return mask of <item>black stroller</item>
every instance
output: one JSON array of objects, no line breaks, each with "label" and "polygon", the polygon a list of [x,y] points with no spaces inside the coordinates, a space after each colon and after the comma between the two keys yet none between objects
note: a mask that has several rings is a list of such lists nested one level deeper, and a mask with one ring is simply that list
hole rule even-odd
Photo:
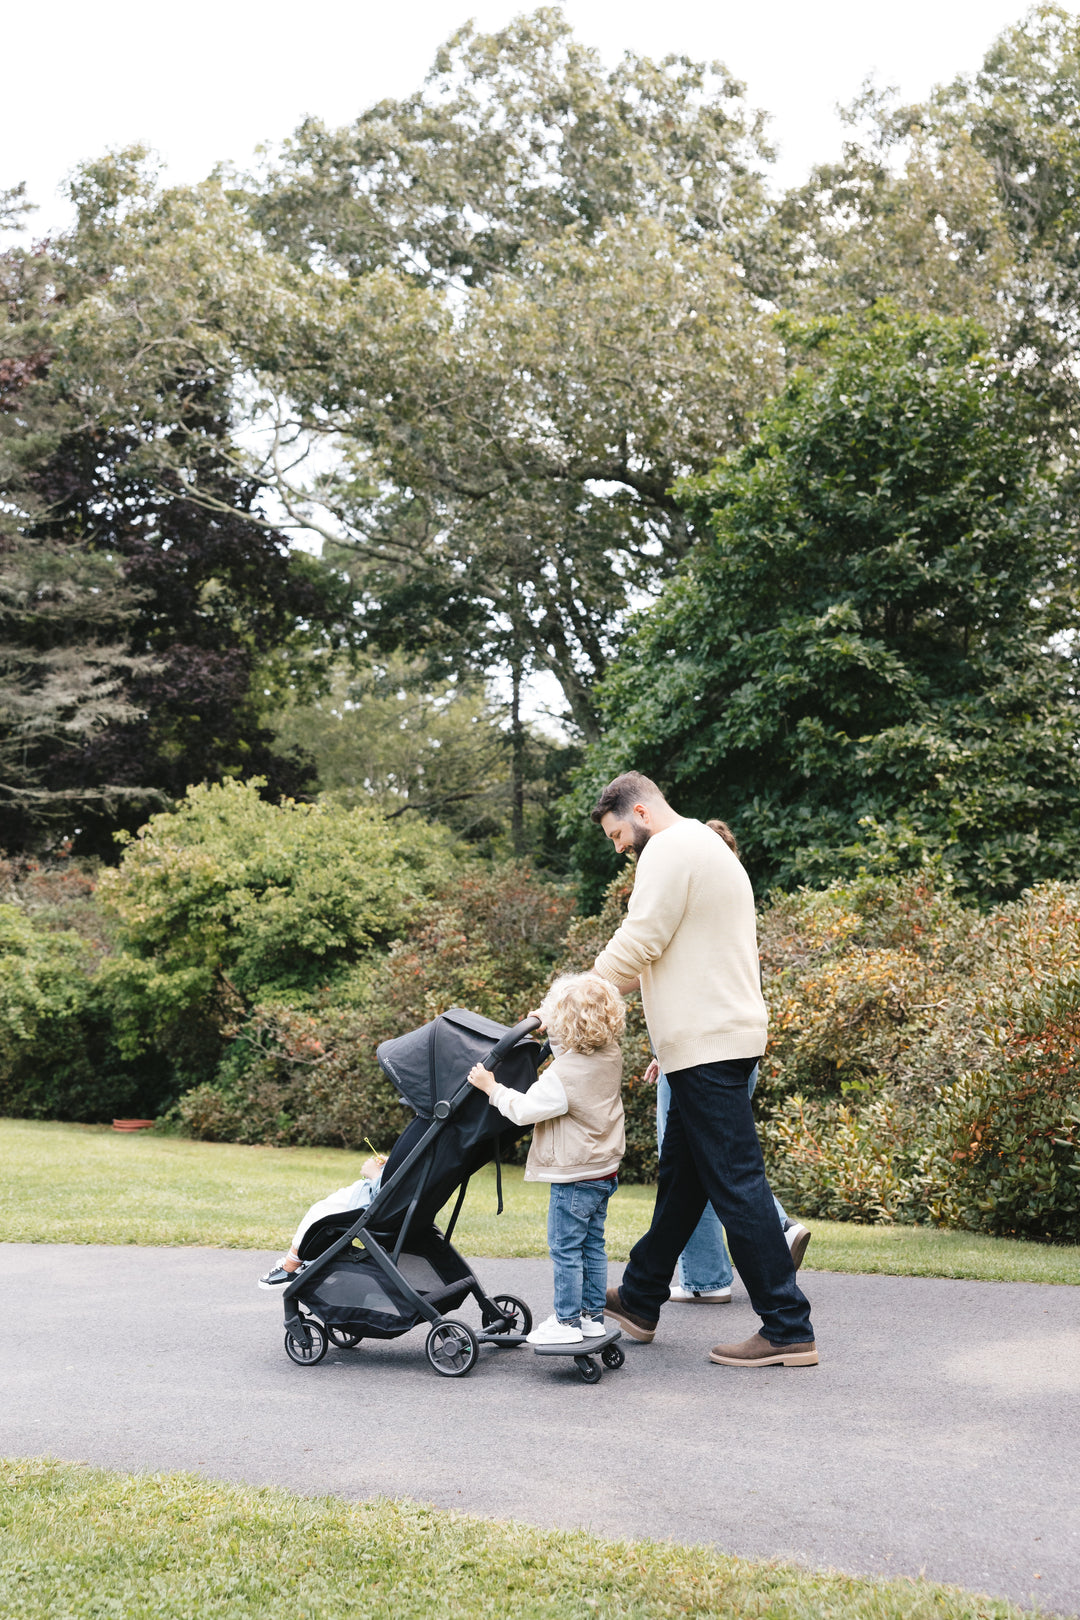
[{"label": "black stroller", "polygon": [[[533,1325],[528,1305],[512,1295],[489,1296],[451,1241],[471,1175],[495,1158],[500,1212],[502,1156],[523,1131],[506,1120],[464,1077],[475,1061],[499,1070],[499,1082],[521,1092],[527,1090],[551,1049],[527,1038],[539,1023],[529,1018],[510,1029],[469,1011],[453,1008],[418,1030],[379,1045],[377,1060],[417,1116],[399,1137],[383,1170],[379,1190],[367,1209],[325,1215],[308,1228],[298,1252],[305,1268],[284,1289],[285,1349],[295,1364],[309,1366],[321,1362],[330,1344],[352,1349],[364,1338],[396,1339],[426,1320],[431,1326],[426,1342],[427,1361],[443,1377],[461,1377],[473,1370],[482,1343],[505,1348],[520,1346]],[[602,1377],[596,1354],[610,1367],[622,1366],[624,1352],[608,1339],[589,1342],[574,1358],[583,1379],[592,1383]],[[481,1311],[481,1332],[449,1315],[472,1295]],[[445,1233],[433,1221],[457,1188],[458,1195]]]}]

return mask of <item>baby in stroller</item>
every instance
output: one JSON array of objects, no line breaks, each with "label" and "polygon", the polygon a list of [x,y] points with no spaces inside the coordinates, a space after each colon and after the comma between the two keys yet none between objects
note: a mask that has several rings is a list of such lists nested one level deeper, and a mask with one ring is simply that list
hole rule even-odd
[{"label": "baby in stroller", "polygon": [[625,1006],[612,984],[594,974],[563,975],[553,983],[536,1015],[547,1028],[556,1059],[524,1093],[499,1084],[492,1072],[477,1062],[468,1073],[469,1083],[488,1094],[490,1104],[516,1125],[535,1125],[524,1179],[550,1183],[548,1238],[554,1271],[554,1314],[527,1336],[533,1345],[571,1344],[605,1335],[603,1319],[607,1282],[604,1230],[608,1201],[617,1188],[617,1172],[625,1149],[624,1116],[621,1095],[622,1059],[620,1040],[625,1023]]},{"label": "baby in stroller", "polygon": [[326,1215],[365,1208],[371,1203],[379,1186],[386,1155],[374,1153],[361,1163],[361,1178],[347,1187],[341,1188],[311,1206],[299,1224],[289,1252],[281,1257],[267,1273],[258,1279],[258,1286],[263,1289],[273,1289],[289,1282],[304,1267],[299,1255],[300,1244],[306,1232],[315,1221]]}]

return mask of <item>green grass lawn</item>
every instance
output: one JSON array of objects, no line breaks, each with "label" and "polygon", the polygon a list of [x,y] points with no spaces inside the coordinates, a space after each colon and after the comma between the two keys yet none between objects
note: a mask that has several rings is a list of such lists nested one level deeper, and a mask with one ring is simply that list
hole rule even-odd
[{"label": "green grass lawn", "polygon": [[677,1616],[707,1620],[1020,1620],[1020,1612],[1008,1603],[921,1581],[877,1581],[756,1563],[665,1543],[608,1541],[579,1532],[545,1532],[514,1523],[481,1521],[408,1503],[377,1501],[358,1504],[204,1481],[191,1475],[130,1475],[36,1460],[0,1462],[0,1613],[12,1620],[384,1620],[473,1620],[659,1620]]},{"label": "green grass lawn", "polygon": [[[104,1127],[0,1119],[0,1241],[137,1244],[272,1249],[284,1247],[307,1204],[357,1177],[362,1156],[333,1149],[276,1149],[200,1143],[145,1133],[116,1133]],[[1080,1247],[1056,1247],[913,1227],[868,1227],[814,1220],[809,1269],[1080,1284]],[[546,1256],[547,1187],[523,1181],[520,1169],[504,1172],[505,1213],[496,1218],[494,1176],[488,1169],[472,1184],[454,1241],[465,1253],[481,1257]],[[609,1255],[622,1261],[648,1222],[653,1200],[652,1187],[623,1186],[610,1205],[607,1229]]]}]

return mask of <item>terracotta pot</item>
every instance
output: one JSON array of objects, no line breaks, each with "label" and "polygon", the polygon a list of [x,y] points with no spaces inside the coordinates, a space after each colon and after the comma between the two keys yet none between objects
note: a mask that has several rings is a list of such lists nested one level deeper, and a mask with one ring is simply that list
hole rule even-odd
[{"label": "terracotta pot", "polygon": [[112,1123],[112,1129],[118,1131],[137,1131],[152,1128],[155,1123],[153,1119],[114,1119]]}]

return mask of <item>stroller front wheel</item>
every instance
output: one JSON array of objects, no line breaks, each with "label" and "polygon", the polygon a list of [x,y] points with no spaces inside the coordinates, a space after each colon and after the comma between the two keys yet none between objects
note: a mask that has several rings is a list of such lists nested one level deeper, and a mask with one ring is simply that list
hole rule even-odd
[{"label": "stroller front wheel", "polygon": [[328,1337],[321,1325],[309,1318],[303,1322],[311,1341],[306,1345],[287,1328],[285,1335],[285,1347],[287,1355],[296,1365],[307,1366],[314,1365],[321,1361],[326,1354],[328,1346]]},{"label": "stroller front wheel", "polygon": [[428,1360],[435,1371],[444,1377],[461,1377],[470,1372],[479,1357],[479,1346],[476,1336],[467,1324],[456,1320],[449,1319],[433,1326],[427,1338],[425,1347]]}]

